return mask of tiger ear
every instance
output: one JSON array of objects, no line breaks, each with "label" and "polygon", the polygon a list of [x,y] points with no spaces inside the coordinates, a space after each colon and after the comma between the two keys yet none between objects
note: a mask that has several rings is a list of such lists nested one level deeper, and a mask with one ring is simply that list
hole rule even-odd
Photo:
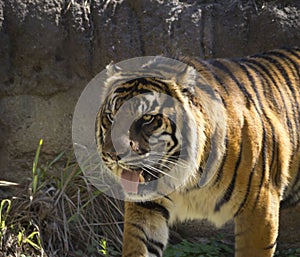
[{"label": "tiger ear", "polygon": [[115,65],[113,61],[111,61],[110,64],[109,63],[106,67],[106,73],[108,77],[114,76],[117,73],[123,70],[119,67],[120,66]]},{"label": "tiger ear", "polygon": [[194,94],[196,83],[197,75],[197,71],[192,67],[188,65],[184,65],[184,66],[181,72],[178,72],[176,79],[177,84],[180,85],[180,90],[181,88],[182,93],[187,94]]}]

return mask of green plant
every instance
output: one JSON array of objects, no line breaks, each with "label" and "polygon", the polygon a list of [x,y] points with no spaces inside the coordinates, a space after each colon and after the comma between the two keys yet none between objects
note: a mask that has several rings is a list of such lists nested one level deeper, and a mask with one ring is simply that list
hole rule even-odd
[{"label": "green plant", "polygon": [[7,228],[6,220],[7,220],[9,213],[9,212],[11,208],[11,200],[7,199],[5,199],[1,201],[0,208],[0,239],[1,239],[3,234]]},{"label": "green plant", "polygon": [[99,252],[103,254],[105,256],[111,257],[114,256],[118,256],[119,254],[120,253],[107,245],[107,241],[105,239],[101,239],[99,244],[100,246]]},{"label": "green plant", "polygon": [[[51,162],[46,164],[47,165],[40,164],[39,161],[41,150],[43,144],[43,140],[41,139],[40,139],[38,147],[36,151],[35,157],[33,162],[32,171],[32,176],[31,191],[33,196],[35,194],[44,187],[49,181],[49,177],[47,177],[47,173],[54,164],[61,160],[65,153],[64,151],[57,155]],[[69,158],[66,164],[67,168],[69,166],[69,162],[70,160]]]},{"label": "green plant", "polygon": [[35,156],[32,169],[32,174],[33,178],[32,185],[32,193],[35,194],[38,188],[39,180],[41,173],[40,169],[38,169],[38,164],[40,152],[43,142],[43,141],[44,140],[40,139],[39,143]]},{"label": "green plant", "polygon": [[42,151],[43,140],[40,140],[32,166],[32,180],[30,185],[19,185],[19,191],[10,199],[2,199],[0,206],[0,252],[6,256],[39,257],[47,257],[47,252],[52,256],[84,257],[97,256],[116,256],[120,255],[121,236],[122,232],[119,226],[122,215],[122,205],[119,201],[109,198],[90,184],[85,177],[74,159],[73,153],[66,155],[64,151],[48,163],[44,164],[40,162]]},{"label": "green plant", "polygon": [[23,244],[28,244],[30,245],[37,250],[41,250],[41,243],[40,232],[38,231],[34,231],[27,235],[26,234],[26,229],[23,227],[22,226],[19,230],[18,235],[18,245],[20,246]]},{"label": "green plant", "polygon": [[275,256],[282,257],[300,257],[300,248],[295,248],[297,249],[291,249],[281,250],[277,250],[275,254]]},{"label": "green plant", "polygon": [[[180,243],[175,245],[169,245],[164,254],[164,257],[230,257],[234,256],[234,249],[233,245],[229,245],[222,242],[222,236],[217,238],[212,238],[205,243],[194,243],[184,240]],[[283,257],[300,257],[300,247],[295,249],[287,249],[277,250],[274,256]]]},{"label": "green plant", "polygon": [[164,257],[226,257],[233,256],[234,252],[233,247],[218,240],[214,240],[212,239],[205,243],[194,243],[184,240],[180,243],[176,245],[169,245],[164,254]]}]

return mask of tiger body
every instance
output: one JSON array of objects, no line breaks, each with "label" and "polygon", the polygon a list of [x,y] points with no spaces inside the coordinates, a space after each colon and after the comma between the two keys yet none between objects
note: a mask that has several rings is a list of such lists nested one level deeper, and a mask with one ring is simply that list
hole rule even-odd
[{"label": "tiger body", "polygon": [[[161,257],[168,241],[168,229],[173,223],[193,219],[206,219],[219,226],[233,219],[235,223],[235,257],[270,257],[274,255],[278,233],[280,202],[282,206],[296,205],[300,199],[300,51],[298,48],[280,49],[239,59],[217,59],[205,61],[193,59],[180,60],[188,66],[177,78],[160,79],[158,75],[134,79],[118,70],[110,74],[106,87],[105,101],[99,111],[96,124],[98,149],[109,170],[121,178],[125,164],[111,157],[114,150],[111,143],[109,122],[105,114],[108,107],[111,121],[120,104],[138,93],[156,91],[169,95],[182,103],[186,118],[185,122],[181,121],[180,117],[176,117],[176,125],[181,128],[191,149],[186,150],[185,166],[173,172],[183,182],[167,195],[163,188],[173,185],[173,181],[155,184],[154,193],[146,190],[142,194],[130,192],[126,194],[124,236],[122,257]],[[162,129],[176,134],[171,122],[152,113],[150,117],[139,119],[140,128],[159,136],[163,134]],[[137,142],[146,149],[149,143],[138,136],[140,132],[132,132],[135,136],[129,136],[130,146]],[[154,63],[150,65],[160,75],[165,70],[169,73],[174,72],[174,67]],[[171,170],[161,164],[163,175]],[[212,162],[208,165],[210,152],[214,151]],[[189,123],[190,116],[194,118],[196,123]],[[152,197],[157,191],[162,197]],[[202,77],[190,75],[194,72]],[[146,150],[138,155],[143,156]]]}]

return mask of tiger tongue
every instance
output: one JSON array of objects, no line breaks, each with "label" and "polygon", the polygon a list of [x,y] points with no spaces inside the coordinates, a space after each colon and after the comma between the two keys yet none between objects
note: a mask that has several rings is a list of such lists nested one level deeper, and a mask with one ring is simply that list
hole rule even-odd
[{"label": "tiger tongue", "polygon": [[134,171],[122,170],[121,177],[121,184],[123,188],[126,193],[133,193],[137,194],[138,192],[138,188],[140,177],[141,172],[137,171]]}]

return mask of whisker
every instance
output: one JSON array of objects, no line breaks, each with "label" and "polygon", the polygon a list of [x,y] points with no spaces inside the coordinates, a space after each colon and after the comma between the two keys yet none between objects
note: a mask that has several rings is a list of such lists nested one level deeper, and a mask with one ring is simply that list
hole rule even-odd
[{"label": "whisker", "polygon": [[181,154],[176,156],[168,155],[171,153],[166,152],[168,153],[161,152],[157,153],[155,152],[151,152],[149,156],[155,156],[153,157],[158,156],[156,157],[168,156],[168,158],[174,159],[178,159],[180,157],[182,160],[182,157],[187,157],[187,155],[183,154]]},{"label": "whisker", "polygon": [[179,165],[177,164],[184,165],[186,167],[187,167],[189,163],[187,161],[179,159],[173,159],[167,158],[162,160],[165,160],[163,161],[170,163],[170,164]]},{"label": "whisker", "polygon": [[[166,164],[169,164],[178,166],[183,168],[187,168],[189,167],[188,162],[183,161],[185,160],[175,159],[174,161],[167,159],[163,159],[161,160],[165,162],[165,164],[161,163],[159,163],[159,164],[163,166],[168,167]],[[150,159],[150,158],[147,160],[153,163],[158,163],[157,161],[157,159]],[[170,167],[169,169],[171,169]]]},{"label": "whisker", "polygon": [[164,167],[168,169],[168,170],[172,170],[170,169],[172,168],[160,162],[157,162],[149,159],[147,161],[151,162],[152,163],[157,164],[158,163],[159,165]]},{"label": "whisker", "polygon": [[156,178],[160,178],[159,177],[151,172],[148,168],[144,166],[143,168],[142,166],[142,170],[148,173],[152,176]]},{"label": "whisker", "polygon": [[176,177],[172,176],[169,174],[159,169],[158,169],[155,167],[145,164],[144,163],[144,167],[146,167],[153,171],[155,171],[170,177],[176,179],[178,179]]}]

